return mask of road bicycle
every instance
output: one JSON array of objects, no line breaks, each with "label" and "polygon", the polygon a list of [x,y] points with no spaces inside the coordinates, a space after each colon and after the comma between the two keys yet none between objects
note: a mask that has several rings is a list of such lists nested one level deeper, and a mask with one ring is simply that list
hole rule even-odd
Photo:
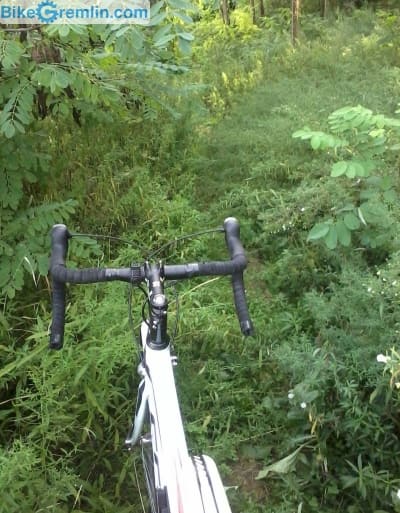
[{"label": "road bicycle", "polygon": [[140,359],[138,370],[140,377],[136,407],[132,426],[125,443],[128,448],[140,446],[148,495],[149,511],[153,513],[232,513],[216,464],[210,456],[190,456],[187,446],[174,379],[173,367],[177,363],[171,352],[171,345],[167,329],[168,300],[165,294],[166,281],[187,279],[197,276],[231,275],[235,305],[242,333],[247,337],[254,332],[246,301],[243,277],[247,262],[240,238],[239,221],[231,217],[224,221],[223,229],[231,260],[208,262],[200,262],[172,265],[147,261],[124,268],[106,268],[72,269],[66,267],[68,241],[71,235],[65,225],[59,224],[52,227],[50,273],[52,280],[52,322],[50,332],[50,349],[61,349],[63,345],[65,319],[66,283],[84,284],[120,280],[137,287],[145,282],[149,316],[142,321],[139,335]]}]

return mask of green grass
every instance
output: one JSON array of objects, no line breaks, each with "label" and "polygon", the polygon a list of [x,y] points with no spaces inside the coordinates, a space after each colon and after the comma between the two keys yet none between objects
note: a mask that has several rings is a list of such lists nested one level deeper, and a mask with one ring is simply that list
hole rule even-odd
[{"label": "green grass", "polygon": [[[333,26],[327,34],[327,40],[301,43],[295,50],[288,48],[280,56],[262,61],[263,74],[257,83],[241,94],[236,94],[234,104],[217,125],[208,128],[200,139],[198,162],[194,162],[198,178],[195,197],[200,208],[209,205],[210,194],[219,212],[225,194],[242,187],[255,176],[261,176],[265,187],[280,188],[305,177],[310,171],[311,155],[306,155],[298,143],[293,141],[291,134],[306,124],[316,129],[325,126],[328,114],[343,106],[360,104],[375,111],[392,115],[397,108],[398,86],[398,71],[390,65],[390,59],[379,46],[375,33],[364,35],[358,34],[357,19]],[[224,212],[230,209],[228,204]]]}]

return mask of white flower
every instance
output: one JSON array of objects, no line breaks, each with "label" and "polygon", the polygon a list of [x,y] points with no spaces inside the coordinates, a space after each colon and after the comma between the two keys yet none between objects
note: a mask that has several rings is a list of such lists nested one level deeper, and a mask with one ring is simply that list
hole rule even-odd
[{"label": "white flower", "polygon": [[382,354],[378,354],[376,358],[377,362],[381,363],[385,363],[386,364],[390,359],[390,357]]},{"label": "white flower", "polygon": [[304,409],[307,407],[307,403],[306,402],[302,402],[300,405],[301,408]]},{"label": "white flower", "polygon": [[400,498],[400,489],[398,489],[396,495],[399,500]]},{"label": "white flower", "polygon": [[288,394],[288,399],[290,400],[294,398],[295,397],[293,392],[291,390]]},{"label": "white flower", "polygon": [[370,287],[368,287],[367,291],[370,292],[372,292],[372,288]]},{"label": "white flower", "polygon": [[397,282],[395,279],[392,283],[392,286],[394,286],[398,283]]}]

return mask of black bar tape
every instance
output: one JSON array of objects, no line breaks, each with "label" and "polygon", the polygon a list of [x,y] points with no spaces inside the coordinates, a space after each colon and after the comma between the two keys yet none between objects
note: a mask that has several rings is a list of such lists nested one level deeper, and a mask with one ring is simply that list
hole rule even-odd
[{"label": "black bar tape", "polygon": [[254,332],[253,325],[249,314],[246,300],[243,276],[243,271],[247,265],[247,260],[245,256],[244,250],[240,240],[240,228],[238,220],[232,217],[225,219],[224,226],[226,243],[232,260],[232,262],[237,265],[232,274],[232,284],[235,306],[242,333],[246,336],[251,336]]},{"label": "black bar tape", "polygon": [[234,267],[233,262],[229,261],[225,262],[221,261],[222,262],[211,262],[199,263],[199,275],[207,276],[220,275],[231,275],[234,271]]},{"label": "black bar tape", "polygon": [[144,279],[144,273],[143,269],[138,277],[138,272],[134,272],[131,268],[96,268],[74,269],[69,269],[61,265],[58,265],[52,268],[51,274],[55,280],[65,283],[85,284],[96,283],[111,281],[122,281],[132,283],[141,283]]},{"label": "black bar tape", "polygon": [[242,245],[240,239],[240,228],[239,223],[237,219],[232,217],[228,217],[230,218],[225,219],[224,224],[225,238],[228,249],[232,260],[233,260],[237,257],[245,257],[245,253]]},{"label": "black bar tape", "polygon": [[97,268],[87,269],[66,269],[66,260],[68,249],[68,239],[71,237],[66,226],[62,224],[58,224],[53,227],[51,234],[51,246],[50,273],[52,280],[52,321],[50,329],[50,340],[49,347],[52,349],[61,349],[63,346],[65,319],[66,287],[65,283],[93,283],[118,280],[130,282],[133,281],[139,281],[140,269],[137,265],[136,268],[110,269],[101,269]]},{"label": "black bar tape", "polygon": [[143,266],[135,264],[128,268],[114,269],[110,268],[66,269],[66,260],[68,249],[68,239],[71,237],[66,226],[61,224],[53,226],[51,234],[51,246],[50,273],[52,280],[52,321],[50,329],[50,338],[49,347],[52,349],[61,349],[63,345],[65,321],[66,283],[77,283],[84,284],[118,280],[133,283],[140,283],[145,278]]},{"label": "black bar tape", "polygon": [[240,326],[242,332],[245,336],[249,336],[254,334],[254,330],[252,322],[249,315],[245,293],[243,277],[243,273],[239,272],[232,275],[232,284],[234,299],[237,315],[239,320]]},{"label": "black bar tape", "polygon": [[166,265],[164,267],[164,278],[172,280],[177,280],[189,278],[200,275],[199,270],[199,263],[188,263],[190,264]]},{"label": "black bar tape", "polygon": [[86,284],[99,282],[106,281],[106,270],[98,268],[78,269],[68,269],[63,266],[58,266],[53,269],[53,278],[59,281],[66,283]]},{"label": "black bar tape", "polygon": [[50,340],[49,347],[52,349],[61,349],[63,345],[65,318],[65,282],[60,281],[53,277],[53,269],[60,267],[65,267],[65,262],[68,249],[68,239],[70,235],[65,225],[59,224],[53,227],[51,234],[51,248],[50,271],[52,278],[52,321],[50,329]]}]

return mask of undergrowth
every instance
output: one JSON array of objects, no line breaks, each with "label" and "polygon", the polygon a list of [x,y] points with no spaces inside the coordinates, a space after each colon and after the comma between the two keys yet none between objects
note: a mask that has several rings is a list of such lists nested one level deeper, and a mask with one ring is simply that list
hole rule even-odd
[{"label": "undergrowth", "polygon": [[[329,167],[329,159],[293,139],[291,134],[305,125],[325,131],[328,115],[340,107],[359,104],[390,117],[395,115],[399,90],[398,53],[394,45],[379,42],[389,23],[383,13],[357,12],[341,21],[304,19],[302,38],[295,49],[290,46],[285,26],[275,17],[260,28],[253,26],[247,12],[236,11],[232,29],[210,20],[198,24],[191,73],[178,79],[194,92],[174,98],[181,115],[178,121],[165,112],[148,125],[116,123],[112,126],[50,127],[55,182],[40,193],[49,199],[77,198],[79,207],[70,225],[73,230],[123,236],[133,241],[133,247],[101,242],[90,263],[76,256],[72,265],[126,265],[143,257],[143,253],[183,234],[219,225],[228,214],[241,219],[242,235],[250,263],[246,279],[251,312],[258,332],[255,338],[243,341],[234,315],[229,281],[221,279],[180,284],[181,316],[174,347],[180,361],[177,376],[190,446],[197,452],[209,452],[220,464],[234,512],[341,511],[348,513],[395,511],[400,474],[395,454],[399,447],[398,398],[375,358],[398,341],[398,252],[391,242],[377,248],[355,246],[331,251],[322,244],[305,242],[310,228],[322,217],[331,198],[340,198],[342,188],[322,181]],[[22,293],[4,305],[0,320],[2,362],[0,482],[3,493],[0,511],[115,512],[141,510],[134,463],[139,457],[121,451],[134,408],[137,354],[128,321],[126,287],[117,285],[69,287],[65,350],[56,354],[46,352],[49,317],[49,289],[45,279],[25,289],[30,305]],[[166,262],[222,258],[226,253],[222,239],[215,236],[175,245]],[[398,187],[395,156],[381,162]],[[139,295],[134,308],[136,322],[140,319],[141,299]],[[399,224],[398,206],[393,205],[393,223]]]}]

